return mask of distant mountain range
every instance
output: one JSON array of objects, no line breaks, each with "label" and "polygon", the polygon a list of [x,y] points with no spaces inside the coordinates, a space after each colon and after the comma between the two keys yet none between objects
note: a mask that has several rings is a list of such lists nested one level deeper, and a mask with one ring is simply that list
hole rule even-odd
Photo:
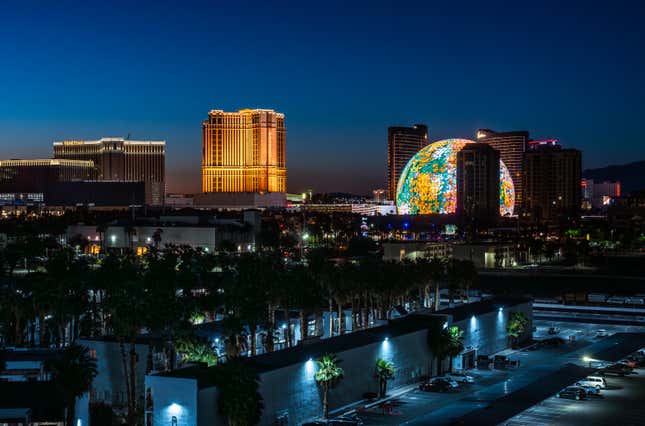
[{"label": "distant mountain range", "polygon": [[582,174],[584,178],[601,181],[605,180],[614,181],[618,180],[621,184],[621,192],[625,194],[637,190],[645,190],[645,160],[644,160],[621,165],[613,165],[601,168],[591,169],[584,170]]}]

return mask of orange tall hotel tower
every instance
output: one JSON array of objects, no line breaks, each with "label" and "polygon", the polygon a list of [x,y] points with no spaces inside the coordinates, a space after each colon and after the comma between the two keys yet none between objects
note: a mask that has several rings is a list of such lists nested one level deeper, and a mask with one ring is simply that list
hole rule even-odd
[{"label": "orange tall hotel tower", "polygon": [[243,109],[236,112],[225,112],[221,110],[211,110],[208,114],[208,119],[202,122],[202,193],[197,204],[234,208],[284,206],[286,197],[286,133],[284,114],[268,109]]}]

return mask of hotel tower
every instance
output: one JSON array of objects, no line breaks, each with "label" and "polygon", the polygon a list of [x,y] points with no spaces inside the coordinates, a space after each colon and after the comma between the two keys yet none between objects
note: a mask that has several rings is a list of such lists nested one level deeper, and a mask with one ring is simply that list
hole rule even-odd
[{"label": "hotel tower", "polygon": [[152,205],[162,205],[164,201],[165,189],[165,141],[133,141],[122,138],[103,138],[98,140],[90,141],[79,140],[54,142],[53,147],[55,159],[60,159],[92,161],[95,167],[98,181],[133,182],[144,182],[146,187],[146,203]]},{"label": "hotel tower", "polygon": [[284,121],[284,114],[265,109],[243,109],[236,112],[225,112],[221,110],[211,110],[208,115],[208,119],[202,123],[202,189],[204,193],[286,193],[286,169],[285,165],[286,131]]}]

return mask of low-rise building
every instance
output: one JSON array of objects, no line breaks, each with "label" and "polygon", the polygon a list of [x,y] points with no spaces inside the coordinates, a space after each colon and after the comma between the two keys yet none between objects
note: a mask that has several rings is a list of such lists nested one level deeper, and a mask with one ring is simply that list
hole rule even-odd
[{"label": "low-rise building", "polygon": [[[316,367],[315,360],[327,353],[337,354],[345,376],[328,396],[331,410],[362,399],[365,392],[378,391],[378,382],[375,378],[373,367],[379,357],[395,363],[396,375],[389,385],[394,388],[420,381],[435,371],[429,370],[433,357],[427,346],[428,329],[436,320],[448,327],[457,327],[464,332],[464,351],[453,360],[453,367],[463,369],[472,368],[478,355],[492,355],[507,348],[509,340],[506,333],[509,317],[514,312],[522,312],[528,321],[526,327],[528,338],[532,327],[532,313],[530,299],[494,298],[436,312],[418,313],[394,320],[385,325],[334,337],[279,351],[264,354],[248,359],[249,366],[259,372],[260,382],[259,391],[263,398],[264,408],[260,425],[287,424],[299,424],[319,416],[322,410],[321,397],[314,378]],[[221,425],[226,424],[219,414],[217,407],[218,390],[213,381],[213,372],[210,368],[194,366],[164,373],[148,375],[145,379],[147,402],[146,425],[153,426],[175,424],[184,426]]]},{"label": "low-rise building", "polygon": [[107,225],[103,230],[94,225],[77,224],[68,227],[66,233],[67,240],[82,238],[91,242],[88,251],[93,252],[100,250],[102,246],[108,249],[125,249],[130,248],[138,252],[145,252],[149,246],[156,245],[162,247],[166,245],[187,246],[213,251],[219,248],[222,243],[226,242],[241,252],[251,251],[255,249],[256,238],[261,223],[258,211],[246,211],[242,219],[220,219],[213,217],[187,216],[164,216],[157,218],[141,218],[131,222],[115,222]]},{"label": "low-rise building", "polygon": [[384,252],[383,257],[383,261],[398,261],[423,259],[442,258],[449,258],[452,254],[451,244],[444,242],[403,241],[399,242],[391,242],[383,243],[383,248]]},{"label": "low-rise building", "polygon": [[513,244],[509,243],[456,243],[452,245],[452,257],[461,260],[471,260],[478,269],[497,268],[505,268],[515,266],[517,261],[515,258],[515,248]]}]

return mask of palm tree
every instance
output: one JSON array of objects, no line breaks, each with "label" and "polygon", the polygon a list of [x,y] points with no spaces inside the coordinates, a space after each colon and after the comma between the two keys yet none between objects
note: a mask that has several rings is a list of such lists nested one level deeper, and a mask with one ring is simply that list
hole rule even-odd
[{"label": "palm tree", "polygon": [[450,360],[449,367],[449,372],[452,372],[453,362],[453,358],[461,354],[464,349],[463,338],[463,331],[455,326],[453,326],[446,329],[447,349],[447,354]]},{"label": "palm tree", "polygon": [[90,356],[87,348],[79,345],[73,344],[62,351],[61,357],[56,359],[48,360],[45,365],[46,370],[51,373],[53,381],[63,395],[66,403],[66,419],[65,421],[67,426],[74,426],[75,409],[76,399],[80,397],[90,390],[91,384],[97,373],[96,361]]},{"label": "palm tree", "polygon": [[152,236],[152,238],[154,245],[155,248],[158,248],[162,240],[163,229],[159,228],[155,230]]},{"label": "palm tree", "polygon": [[204,363],[209,367],[217,364],[218,356],[215,347],[205,339],[202,339],[194,337],[182,338],[177,340],[176,345],[176,351],[181,354],[183,362],[195,362]]},{"label": "palm tree", "polygon": [[213,377],[219,392],[217,403],[220,414],[226,419],[229,426],[248,426],[258,424],[262,415],[263,406],[262,397],[259,392],[260,380],[256,372],[252,370],[239,358],[233,358],[215,368],[213,372]]},{"label": "palm tree", "polygon": [[376,362],[376,376],[379,382],[379,397],[382,398],[386,396],[387,385],[387,381],[394,378],[395,368],[393,363],[382,358],[378,358]]},{"label": "palm tree", "polygon": [[460,288],[463,277],[461,266],[461,261],[457,259],[453,258],[448,261],[446,269],[446,278],[448,283],[449,297],[449,302],[451,307],[454,301],[455,292]]},{"label": "palm tree", "polygon": [[471,287],[475,286],[478,282],[479,276],[475,264],[470,260],[463,260],[460,262],[461,276],[461,282],[464,286],[466,303],[470,303],[470,293]]},{"label": "palm tree", "polygon": [[105,244],[104,246],[105,238],[105,234],[107,230],[108,227],[106,223],[99,223],[96,228],[96,231],[99,235],[100,246],[102,251],[105,252]]},{"label": "palm tree", "polygon": [[431,356],[430,365],[428,369],[428,377],[432,376],[434,360],[439,360],[437,368],[437,374],[440,375],[441,373],[442,362],[445,358],[447,353],[447,342],[443,319],[436,319],[432,321],[427,333],[427,343]]},{"label": "palm tree", "polygon": [[440,282],[444,276],[445,267],[445,263],[440,259],[434,256],[427,265],[427,269],[430,281],[434,284],[434,310],[437,311],[439,310],[440,294]]},{"label": "palm tree", "polygon": [[338,381],[342,379],[344,373],[342,368],[338,367],[339,360],[337,358],[335,354],[328,354],[317,360],[318,369],[315,374],[315,380],[322,389],[323,395],[323,411],[322,415],[324,419],[327,419],[329,414],[328,397],[328,392]]},{"label": "palm tree", "polygon": [[522,312],[512,312],[509,318],[507,328],[507,333],[511,341],[511,346],[516,345],[518,339],[525,333],[528,320]]}]

